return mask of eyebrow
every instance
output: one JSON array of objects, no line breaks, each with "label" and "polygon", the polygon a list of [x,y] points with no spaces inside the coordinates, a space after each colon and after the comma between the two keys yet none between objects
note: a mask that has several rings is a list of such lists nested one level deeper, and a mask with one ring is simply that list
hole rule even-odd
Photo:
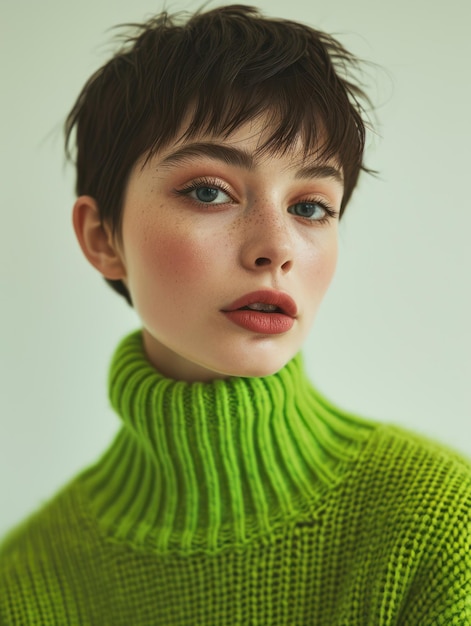
[{"label": "eyebrow", "polygon": [[[158,166],[166,166],[179,164],[195,157],[206,157],[224,162],[224,163],[245,169],[250,171],[254,169],[256,165],[254,157],[245,150],[231,146],[207,142],[199,142],[185,145],[177,149],[162,160]],[[325,178],[330,178],[342,184],[344,183],[343,177],[340,171],[336,168],[330,165],[313,163],[302,167],[296,171],[295,178],[300,179]]]}]

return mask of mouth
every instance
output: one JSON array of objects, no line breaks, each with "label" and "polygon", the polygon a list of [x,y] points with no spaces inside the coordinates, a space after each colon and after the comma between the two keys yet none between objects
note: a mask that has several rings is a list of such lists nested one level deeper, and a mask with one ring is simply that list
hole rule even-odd
[{"label": "mouth", "polygon": [[250,304],[250,305],[242,307],[236,310],[249,310],[261,312],[266,313],[280,313],[284,314],[284,312],[281,308],[274,305],[259,302],[259,303]]},{"label": "mouth", "polygon": [[280,291],[268,290],[259,290],[245,295],[230,304],[227,308],[223,309],[223,312],[232,312],[238,310],[249,310],[261,313],[270,314],[280,314],[285,315],[291,318],[296,318],[297,312],[297,307],[295,301],[288,295]]}]

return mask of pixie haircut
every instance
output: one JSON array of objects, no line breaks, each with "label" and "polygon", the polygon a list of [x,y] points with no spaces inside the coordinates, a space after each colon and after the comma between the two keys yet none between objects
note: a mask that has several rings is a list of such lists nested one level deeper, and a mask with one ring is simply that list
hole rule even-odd
[{"label": "pixie haircut", "polygon": [[[231,5],[204,12],[168,14],[164,12],[142,24],[125,25],[134,29],[123,41],[117,53],[86,82],[65,122],[66,156],[76,160],[76,195],[90,195],[96,200],[102,224],[108,224],[114,237],[121,241],[122,208],[127,181],[135,163],[144,156],[144,164],[158,151],[173,141],[208,133],[225,139],[242,124],[263,114],[268,115],[268,138],[258,150],[285,154],[299,137],[303,142],[305,156],[313,152],[321,160],[336,159],[344,173],[344,192],[340,212],[341,217],[355,187],[361,170],[369,171],[363,164],[366,122],[365,105],[370,101],[354,77],[359,67],[359,61],[330,35],[294,21],[264,17],[255,7]],[[105,280],[132,305],[131,298],[122,280]],[[71,148],[75,137],[76,149]]]}]

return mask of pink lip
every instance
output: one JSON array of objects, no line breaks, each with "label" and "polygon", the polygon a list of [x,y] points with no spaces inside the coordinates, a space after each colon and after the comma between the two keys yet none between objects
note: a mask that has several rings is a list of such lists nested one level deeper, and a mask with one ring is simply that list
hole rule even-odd
[{"label": "pink lip", "polygon": [[[232,322],[239,326],[255,333],[269,335],[285,333],[289,331],[294,325],[297,312],[297,308],[293,299],[288,295],[275,291],[263,290],[250,293],[238,299],[222,311],[228,318]],[[255,303],[262,303],[274,305],[281,309],[281,311],[270,313],[242,308]]]},{"label": "pink lip", "polygon": [[279,291],[267,290],[260,290],[258,291],[252,292],[241,297],[224,309],[223,312],[231,312],[255,303],[262,303],[276,306],[282,310],[282,313],[275,313],[271,315],[283,314],[294,318],[297,314],[297,307],[295,301],[288,295]]}]

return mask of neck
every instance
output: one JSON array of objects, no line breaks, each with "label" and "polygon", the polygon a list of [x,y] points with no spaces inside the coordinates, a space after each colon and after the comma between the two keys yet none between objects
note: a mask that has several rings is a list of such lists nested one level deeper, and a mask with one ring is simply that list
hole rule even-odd
[{"label": "neck", "polygon": [[277,525],[310,513],[317,500],[340,479],[364,445],[372,425],[334,407],[314,389],[304,374],[300,354],[276,375],[263,378],[231,378],[204,383],[187,383],[166,378],[156,371],[146,357],[140,331],[125,338],[118,348],[111,365],[109,381],[111,403],[124,422],[115,441],[100,461],[85,474],[94,509],[102,525],[116,536],[164,552],[171,550],[187,552],[202,549],[216,551],[229,544],[243,546],[253,535],[272,532]]},{"label": "neck", "polygon": [[229,375],[215,372],[201,365],[188,360],[178,354],[151,336],[147,330],[143,328],[142,335],[142,339],[145,352],[149,361],[163,377],[191,383],[198,382],[211,382],[217,379],[227,379]]}]

